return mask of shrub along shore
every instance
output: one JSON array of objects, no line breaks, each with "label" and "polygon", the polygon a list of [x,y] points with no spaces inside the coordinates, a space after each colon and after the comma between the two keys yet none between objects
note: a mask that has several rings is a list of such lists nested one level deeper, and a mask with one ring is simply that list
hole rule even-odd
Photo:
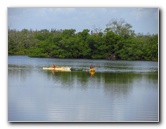
[{"label": "shrub along shore", "polygon": [[94,28],[94,30],[85,29],[77,33],[75,29],[69,29],[59,30],[53,29],[49,30],[45,29],[41,30],[35,30],[21,29],[23,30],[8,29],[8,55],[27,55],[31,57],[47,57],[64,58],[99,59],[122,60],[145,60],[158,61],[158,34],[135,34],[134,30],[132,30],[132,26],[123,20],[120,21],[114,20],[107,24],[107,26],[103,32],[99,28]]}]

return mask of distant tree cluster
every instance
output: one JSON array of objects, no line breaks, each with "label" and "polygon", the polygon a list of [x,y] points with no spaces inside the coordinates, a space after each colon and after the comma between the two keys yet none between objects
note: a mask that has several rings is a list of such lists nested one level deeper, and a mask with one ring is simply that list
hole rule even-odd
[{"label": "distant tree cluster", "polygon": [[24,29],[20,31],[15,30],[11,29],[8,30],[8,55],[27,55],[31,57],[44,57],[67,58],[76,58],[99,59],[123,60],[151,60],[158,61],[158,34],[152,34],[154,35],[146,34],[147,35],[141,34],[135,34],[134,30],[132,30],[132,26],[123,20],[113,20],[108,23],[104,31],[102,33],[101,30],[96,28],[92,32],[88,29],[84,29],[82,32],[78,32],[74,29],[56,30],[57,29],[47,30],[48,29],[40,30],[36,30],[36,31]]}]

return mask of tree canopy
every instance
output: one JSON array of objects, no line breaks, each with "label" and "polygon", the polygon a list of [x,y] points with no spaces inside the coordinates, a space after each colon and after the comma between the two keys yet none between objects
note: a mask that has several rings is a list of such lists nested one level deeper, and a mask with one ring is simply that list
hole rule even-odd
[{"label": "tree canopy", "polygon": [[11,29],[8,29],[8,55],[27,55],[31,57],[44,57],[67,58],[76,58],[99,59],[123,60],[153,60],[158,61],[158,34],[135,34],[134,30],[132,30],[132,25],[131,25],[123,20],[111,20],[107,25],[103,32],[99,29],[96,28],[92,31],[88,29],[85,29],[77,33],[75,29],[70,29],[58,30],[54,29],[48,30],[47,29],[41,30],[36,30],[36,31],[24,29],[20,31]]}]

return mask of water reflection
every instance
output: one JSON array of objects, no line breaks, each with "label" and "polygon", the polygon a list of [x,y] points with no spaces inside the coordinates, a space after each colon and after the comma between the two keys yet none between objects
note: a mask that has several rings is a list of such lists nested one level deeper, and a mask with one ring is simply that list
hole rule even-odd
[{"label": "water reflection", "polygon": [[[106,61],[95,61],[100,62],[98,66],[100,70],[95,72],[92,76],[89,72],[83,71],[62,72],[50,71],[46,71],[42,70],[42,67],[39,67],[42,63],[42,62],[39,63],[40,65],[37,67],[31,67],[30,61],[26,61],[30,64],[28,65],[9,65],[8,70],[8,120],[11,121],[65,121],[108,121],[154,121],[158,120],[158,72],[114,72],[103,72],[102,68],[102,64],[108,68],[109,68],[109,64],[115,65],[119,63],[118,67],[122,66],[121,62],[112,62],[110,63]],[[130,62],[126,62],[124,66],[127,67]],[[131,62],[131,66],[135,67],[133,62]],[[73,65],[79,65],[75,62]],[[34,65],[37,61],[33,61]],[[43,61],[42,58],[38,61]],[[84,66],[88,68],[87,65]]]},{"label": "water reflection", "polygon": [[[86,89],[89,87],[94,86],[92,87],[104,88],[104,91],[107,92],[111,91],[110,92],[119,93],[123,92],[123,94],[125,94],[131,90],[132,90],[132,85],[134,82],[148,81],[145,83],[152,83],[151,87],[152,86],[154,86],[153,84],[157,84],[158,80],[158,75],[155,73],[148,73],[144,74],[132,73],[96,73],[92,75],[90,73],[86,72],[56,72],[52,73],[51,71],[46,71],[44,72],[47,76],[47,78],[49,78],[54,82],[57,84],[61,84],[62,87],[68,87],[72,88],[79,87],[85,90]],[[155,86],[155,88],[157,88],[156,85]]]},{"label": "water reflection", "polygon": [[21,83],[28,79],[28,78],[31,74],[31,70],[25,69],[19,68],[21,69],[9,69],[8,72],[8,78],[12,78],[12,81],[8,81],[9,85],[10,86],[14,86],[14,84],[17,85],[22,86],[24,86],[19,84]]},{"label": "water reflection", "polygon": [[[122,91],[126,92],[133,87],[131,85],[133,82],[146,81],[149,83],[156,84],[158,83],[158,74],[154,73],[138,74],[140,73],[120,73],[100,72],[95,73],[83,72],[76,72],[78,71],[72,72],[63,72],[49,71],[45,71],[41,70],[35,71],[23,68],[17,69],[19,68],[16,69],[9,69],[8,72],[8,76],[13,80],[20,80],[20,83],[27,80],[27,79],[35,73],[36,74],[35,78],[40,77],[42,74],[44,81],[45,79],[49,80],[49,83],[52,83],[57,85],[61,85],[63,87],[68,87],[73,88],[78,86],[79,87],[83,87],[81,88],[86,89],[85,87],[89,86],[89,87],[93,85],[95,88],[95,84],[104,88],[106,92],[110,91],[115,92],[117,89],[117,92],[121,92]],[[115,90],[111,90],[112,87]],[[156,86],[153,88],[157,88]],[[46,76],[46,77],[43,76],[47,75]],[[155,85],[150,85],[153,86]]]},{"label": "water reflection", "polygon": [[[146,86],[146,83],[151,83],[153,84],[149,86],[155,86],[153,87],[158,88],[156,84],[157,84],[158,78],[157,74],[155,73],[140,74],[136,73],[105,73],[104,76],[105,82],[104,86],[105,86],[104,88],[106,92],[119,93],[123,92],[123,94],[125,94],[129,92],[129,90],[132,90],[132,87],[135,86],[135,87],[139,85],[140,85],[139,82],[141,83],[143,80],[146,81],[145,84],[143,84],[141,85]],[[137,81],[137,85],[133,85],[133,83],[136,83]]]},{"label": "water reflection", "polygon": [[91,77],[96,73],[94,71],[90,72],[89,73]]}]

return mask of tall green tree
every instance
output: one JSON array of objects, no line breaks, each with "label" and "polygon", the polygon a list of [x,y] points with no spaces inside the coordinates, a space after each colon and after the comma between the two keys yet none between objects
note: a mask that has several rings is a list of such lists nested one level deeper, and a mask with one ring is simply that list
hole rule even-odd
[{"label": "tall green tree", "polygon": [[49,30],[45,29],[41,30],[36,30],[36,31],[24,29],[20,31],[16,30],[8,29],[8,55],[27,55],[31,57],[44,57],[67,58],[77,58],[100,59],[106,59],[129,60],[158,60],[158,34],[152,34],[154,35],[146,34],[135,34],[133,29],[131,25],[123,20],[116,20],[114,19],[107,24],[107,26],[103,32],[99,29],[95,29],[91,32],[89,29],[85,29],[77,33],[75,29],[69,29],[59,30],[53,29]]}]

